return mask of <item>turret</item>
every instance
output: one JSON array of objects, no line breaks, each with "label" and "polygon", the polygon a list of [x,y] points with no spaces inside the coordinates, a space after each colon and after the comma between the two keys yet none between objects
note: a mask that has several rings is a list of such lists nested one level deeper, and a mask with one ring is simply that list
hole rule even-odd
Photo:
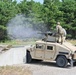
[{"label": "turret", "polygon": [[[49,32],[41,33],[42,34],[44,35],[43,39],[42,40],[47,42],[57,42],[60,43],[61,42],[61,38],[59,38],[59,42],[58,42],[58,34],[56,32],[50,32],[50,31]],[[65,39],[65,36],[63,37],[63,40]],[[63,41],[64,42],[64,41]]]},{"label": "turret", "polygon": [[50,32],[41,33],[39,33],[44,35],[44,36],[42,40],[48,42],[56,42],[56,37],[57,37],[55,33],[53,32],[48,31]]}]

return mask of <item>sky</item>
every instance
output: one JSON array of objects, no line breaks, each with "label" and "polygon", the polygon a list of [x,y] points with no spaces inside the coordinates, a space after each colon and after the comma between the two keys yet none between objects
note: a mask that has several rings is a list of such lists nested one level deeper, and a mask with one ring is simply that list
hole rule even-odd
[{"label": "sky", "polygon": [[[43,3],[43,0],[35,0],[33,1]],[[17,0],[19,2],[23,0]]]}]

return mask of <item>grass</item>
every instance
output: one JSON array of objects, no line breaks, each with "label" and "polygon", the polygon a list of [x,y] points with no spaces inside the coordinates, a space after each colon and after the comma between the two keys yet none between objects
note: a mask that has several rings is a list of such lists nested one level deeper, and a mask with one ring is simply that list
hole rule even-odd
[{"label": "grass", "polygon": [[32,73],[29,69],[29,68],[20,67],[10,66],[6,66],[4,67],[0,67],[0,75],[32,75]]},{"label": "grass", "polygon": [[32,44],[30,45],[35,44],[35,40],[7,40],[9,41],[1,42],[0,43],[0,44],[5,45],[27,45]]},{"label": "grass", "polygon": [[[16,39],[18,40],[9,40],[4,42],[0,42],[0,44],[5,45],[22,45],[20,46],[25,45],[31,45],[35,44],[36,40],[20,40]],[[76,40],[66,40],[69,42],[75,45],[76,45]]]},{"label": "grass", "polygon": [[66,40],[69,42],[73,44],[74,45],[76,45],[76,40]]}]

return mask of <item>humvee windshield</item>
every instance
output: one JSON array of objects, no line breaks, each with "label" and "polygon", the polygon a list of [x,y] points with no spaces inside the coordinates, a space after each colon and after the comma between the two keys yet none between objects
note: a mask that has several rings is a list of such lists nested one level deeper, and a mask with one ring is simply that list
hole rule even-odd
[{"label": "humvee windshield", "polygon": [[43,49],[43,45],[41,44],[36,44],[36,48],[41,49]]}]

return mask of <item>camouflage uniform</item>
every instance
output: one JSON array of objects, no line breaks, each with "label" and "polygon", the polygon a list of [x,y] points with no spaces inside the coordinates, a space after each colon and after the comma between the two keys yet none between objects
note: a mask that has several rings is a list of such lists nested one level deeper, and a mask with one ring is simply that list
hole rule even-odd
[{"label": "camouflage uniform", "polygon": [[[57,22],[56,31],[57,29],[58,38],[58,42],[61,42],[62,45],[63,42],[63,38],[64,34],[62,26],[60,26],[60,22]],[[60,41],[60,39],[61,39],[61,40]]]},{"label": "camouflage uniform", "polygon": [[63,40],[65,43],[66,36],[67,34],[65,29],[63,27],[63,34],[64,32],[63,37],[64,35]]}]

